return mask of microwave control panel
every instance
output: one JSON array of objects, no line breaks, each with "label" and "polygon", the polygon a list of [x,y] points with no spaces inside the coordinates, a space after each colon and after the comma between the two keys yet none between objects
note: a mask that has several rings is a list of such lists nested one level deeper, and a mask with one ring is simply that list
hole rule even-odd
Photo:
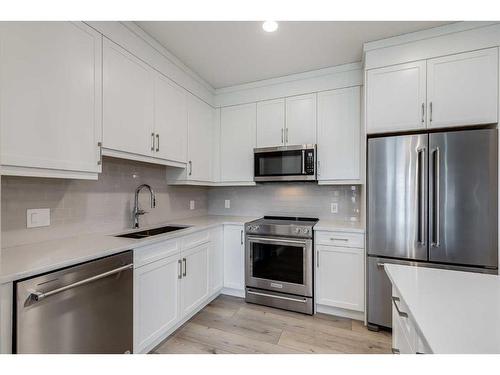
[{"label": "microwave control panel", "polygon": [[315,168],[314,151],[312,150],[306,150],[306,154],[305,167],[306,174],[311,174],[311,175],[315,173]]}]

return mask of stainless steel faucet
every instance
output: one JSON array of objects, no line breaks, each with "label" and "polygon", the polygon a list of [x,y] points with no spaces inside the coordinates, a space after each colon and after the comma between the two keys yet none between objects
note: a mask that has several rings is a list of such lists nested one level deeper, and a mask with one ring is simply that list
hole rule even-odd
[{"label": "stainless steel faucet", "polygon": [[138,198],[140,191],[144,188],[148,189],[150,193],[151,207],[151,208],[155,208],[156,204],[156,200],[154,191],[153,190],[150,185],[146,184],[142,184],[136,188],[135,193],[134,207],[133,212],[134,228],[139,228],[139,216],[147,213],[148,212],[141,209],[139,209],[139,205]]}]

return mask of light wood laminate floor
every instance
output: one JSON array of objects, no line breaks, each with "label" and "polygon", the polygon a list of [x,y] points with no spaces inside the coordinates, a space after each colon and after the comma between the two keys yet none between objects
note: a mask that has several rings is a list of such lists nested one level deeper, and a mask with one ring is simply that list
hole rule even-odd
[{"label": "light wood laminate floor", "polygon": [[247,303],[241,298],[220,295],[155,349],[152,353],[163,354],[171,353],[180,354],[189,354],[268,353],[272,354],[299,353],[391,353],[391,335],[387,332],[369,332],[362,322],[349,319],[320,314],[310,316]]}]

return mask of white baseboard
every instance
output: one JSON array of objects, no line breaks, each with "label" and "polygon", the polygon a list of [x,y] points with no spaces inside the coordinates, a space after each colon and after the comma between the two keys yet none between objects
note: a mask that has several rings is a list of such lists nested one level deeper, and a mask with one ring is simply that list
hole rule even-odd
[{"label": "white baseboard", "polygon": [[239,289],[230,288],[224,287],[221,292],[221,294],[238,297],[243,298],[245,297],[245,290]]},{"label": "white baseboard", "polygon": [[360,311],[347,310],[347,309],[340,308],[316,304],[316,313],[321,313],[325,314],[338,316],[352,319],[362,321],[364,321],[364,312]]}]

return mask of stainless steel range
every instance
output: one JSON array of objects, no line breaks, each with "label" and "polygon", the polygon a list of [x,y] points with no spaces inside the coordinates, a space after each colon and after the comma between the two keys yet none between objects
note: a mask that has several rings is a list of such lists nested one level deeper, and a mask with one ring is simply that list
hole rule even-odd
[{"label": "stainless steel range", "polygon": [[306,218],[266,216],[265,217],[245,224],[246,239],[245,262],[246,301],[253,303],[309,314],[313,314],[313,227],[319,219]]}]

